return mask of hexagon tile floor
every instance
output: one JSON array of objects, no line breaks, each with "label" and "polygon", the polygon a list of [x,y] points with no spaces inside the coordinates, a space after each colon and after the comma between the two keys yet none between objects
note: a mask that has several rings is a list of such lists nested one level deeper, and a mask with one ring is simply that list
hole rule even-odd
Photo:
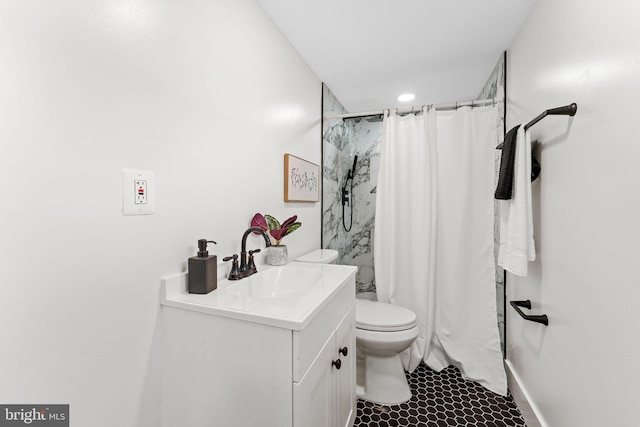
[{"label": "hexagon tile floor", "polygon": [[421,363],[415,371],[408,378],[413,395],[409,402],[395,406],[384,406],[358,400],[357,415],[354,427],[447,427],[451,426],[470,427],[527,427],[510,394],[506,398],[494,393],[474,382],[463,379],[458,369],[451,366],[438,373]]}]

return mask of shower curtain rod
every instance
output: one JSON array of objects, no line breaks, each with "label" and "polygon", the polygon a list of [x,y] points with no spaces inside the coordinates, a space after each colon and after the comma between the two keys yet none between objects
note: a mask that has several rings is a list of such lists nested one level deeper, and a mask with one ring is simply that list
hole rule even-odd
[{"label": "shower curtain rod", "polygon": [[[431,105],[396,108],[395,109],[398,113],[410,113],[414,111],[419,111],[425,107],[434,108],[438,110],[462,107],[465,106],[473,106],[501,102],[495,98],[490,98],[490,99],[455,102]],[[342,118],[356,118],[383,115],[386,110],[395,110],[393,108],[384,110],[354,113],[349,113],[333,115],[325,115],[322,117],[326,120]]]}]

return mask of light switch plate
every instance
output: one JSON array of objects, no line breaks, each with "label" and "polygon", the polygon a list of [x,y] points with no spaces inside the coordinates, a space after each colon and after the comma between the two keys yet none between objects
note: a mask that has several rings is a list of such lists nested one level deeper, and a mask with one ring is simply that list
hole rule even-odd
[{"label": "light switch plate", "polygon": [[123,206],[122,204],[123,215],[150,215],[155,213],[155,201],[156,197],[155,184],[155,174],[151,171],[127,169],[123,169],[122,180],[122,184]]}]

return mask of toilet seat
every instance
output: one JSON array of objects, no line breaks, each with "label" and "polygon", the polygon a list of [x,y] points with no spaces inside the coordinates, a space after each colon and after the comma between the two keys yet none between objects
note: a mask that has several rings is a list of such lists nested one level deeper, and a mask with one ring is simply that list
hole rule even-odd
[{"label": "toilet seat", "polygon": [[417,322],[416,314],[412,310],[396,305],[360,299],[356,299],[356,328],[363,330],[386,332],[402,331],[410,329],[416,326]]}]

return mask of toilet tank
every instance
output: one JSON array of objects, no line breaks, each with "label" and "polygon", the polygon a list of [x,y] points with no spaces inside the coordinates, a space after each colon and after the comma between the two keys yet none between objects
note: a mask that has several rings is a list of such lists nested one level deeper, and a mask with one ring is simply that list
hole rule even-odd
[{"label": "toilet tank", "polygon": [[338,251],[331,249],[318,249],[295,259],[295,261],[302,262],[312,263],[329,264],[336,264],[338,257]]}]

